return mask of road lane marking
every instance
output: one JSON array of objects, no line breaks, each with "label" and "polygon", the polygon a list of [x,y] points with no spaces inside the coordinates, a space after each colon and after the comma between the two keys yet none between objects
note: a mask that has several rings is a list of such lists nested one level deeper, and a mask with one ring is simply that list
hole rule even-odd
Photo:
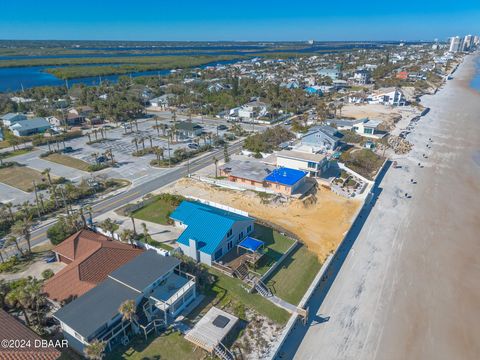
[{"label": "road lane marking", "polygon": [[127,196],[121,197],[118,199],[103,206],[99,207],[99,208],[94,210],[94,212],[97,212],[101,211],[106,208],[112,205],[125,200],[128,198],[133,197],[133,196],[138,197],[137,195],[141,193],[138,191],[135,192]]}]

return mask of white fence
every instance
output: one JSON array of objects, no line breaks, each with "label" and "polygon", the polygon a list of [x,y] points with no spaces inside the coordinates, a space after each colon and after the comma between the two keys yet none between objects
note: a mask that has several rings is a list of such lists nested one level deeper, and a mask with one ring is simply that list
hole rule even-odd
[{"label": "white fence", "polygon": [[261,187],[253,186],[252,185],[235,183],[227,180],[220,180],[194,175],[189,176],[193,179],[214,185],[234,190],[243,191],[249,190],[271,194],[277,194],[273,190]]},{"label": "white fence", "polygon": [[244,216],[248,217],[249,216],[248,212],[247,212],[231,207],[225,205],[195,197],[191,196],[188,196],[187,198],[200,202],[204,204],[234,213]]}]

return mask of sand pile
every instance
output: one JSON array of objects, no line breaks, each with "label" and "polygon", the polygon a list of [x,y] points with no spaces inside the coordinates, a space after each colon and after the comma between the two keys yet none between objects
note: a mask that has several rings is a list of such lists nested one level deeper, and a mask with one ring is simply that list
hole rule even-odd
[{"label": "sand pile", "polygon": [[162,191],[189,196],[193,196],[230,206],[247,212],[252,216],[277,226],[294,234],[312,250],[318,255],[320,260],[324,260],[326,256],[336,248],[351,224],[353,217],[360,205],[359,201],[344,198],[324,189],[318,190],[316,194],[301,200],[296,199],[283,203],[275,201],[271,203],[267,202],[254,192],[246,191],[242,192],[216,187],[190,179],[182,179]]}]

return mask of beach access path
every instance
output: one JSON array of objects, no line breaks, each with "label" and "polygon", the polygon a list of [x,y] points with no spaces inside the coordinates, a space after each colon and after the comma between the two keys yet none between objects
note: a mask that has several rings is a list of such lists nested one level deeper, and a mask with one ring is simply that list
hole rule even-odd
[{"label": "beach access path", "polygon": [[279,352],[281,359],[431,359],[480,359],[480,310],[480,240],[480,117],[480,94],[467,87],[474,71],[474,55],[467,57],[454,76],[435,96],[423,96],[422,103],[432,110],[422,118],[408,139],[415,145],[410,154],[395,157],[401,168],[390,167],[375,189],[374,206],[367,206],[362,217],[355,224],[334,262],[327,279],[322,282],[309,303],[310,315],[307,325],[297,325]]}]

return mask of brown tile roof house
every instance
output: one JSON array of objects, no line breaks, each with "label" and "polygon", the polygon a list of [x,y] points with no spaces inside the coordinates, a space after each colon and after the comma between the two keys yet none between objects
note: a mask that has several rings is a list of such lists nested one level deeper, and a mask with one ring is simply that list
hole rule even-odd
[{"label": "brown tile roof house", "polygon": [[0,359],[5,360],[54,360],[59,358],[61,354],[60,352],[52,347],[41,347],[35,346],[35,340],[40,341],[41,337],[3,310],[0,308],[0,340],[22,340],[27,346],[29,342],[31,346],[9,348],[2,346],[0,348]]},{"label": "brown tile roof house", "polygon": [[82,230],[72,235],[57,246],[52,250],[57,254],[57,258],[68,265],[45,283],[44,290],[50,299],[60,302],[63,301],[68,301],[80,296],[91,289],[104,280],[108,275],[119,267],[125,264],[144,251],[140,249],[132,248],[132,246],[111,240],[105,236],[88,230]]}]

